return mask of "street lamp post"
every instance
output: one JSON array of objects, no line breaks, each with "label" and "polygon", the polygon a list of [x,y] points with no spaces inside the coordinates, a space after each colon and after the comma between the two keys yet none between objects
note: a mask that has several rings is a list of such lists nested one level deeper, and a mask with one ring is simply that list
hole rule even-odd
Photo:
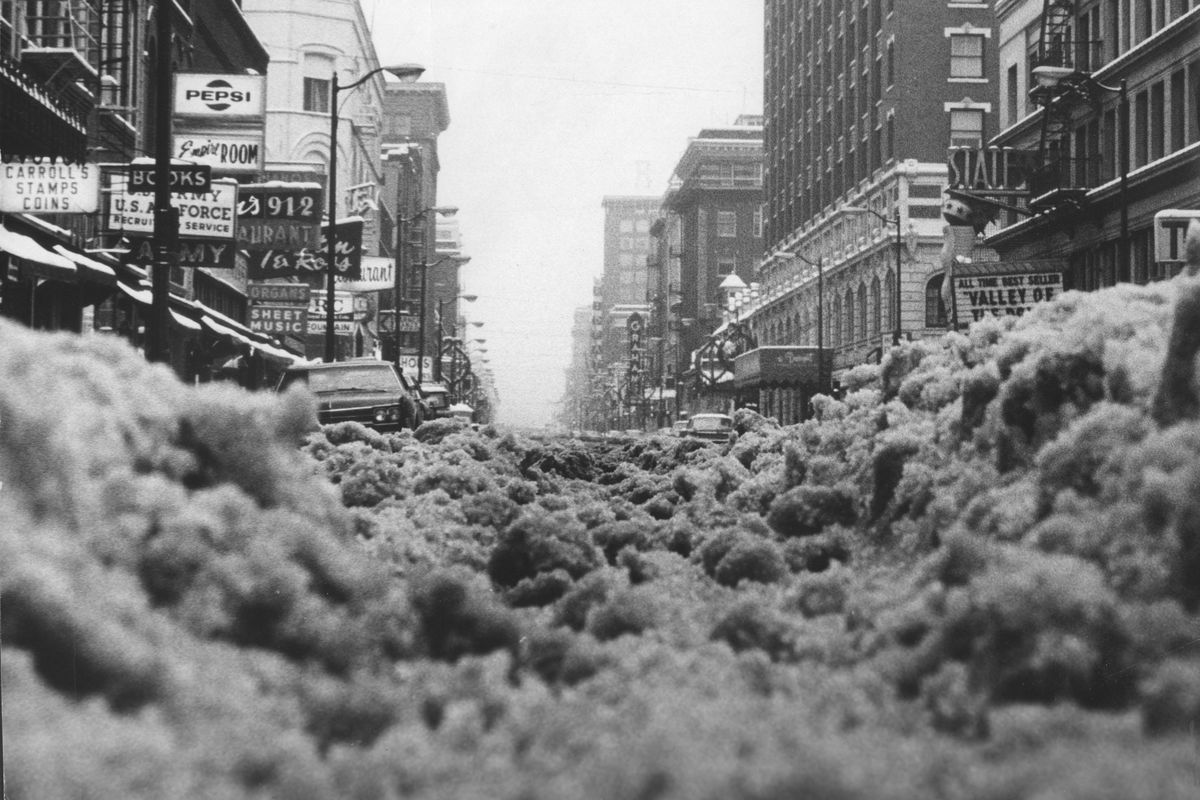
[{"label": "street lamp post", "polygon": [[[472,294],[460,294],[449,298],[438,298],[437,303],[437,311],[439,342],[444,344],[446,338],[453,339],[457,328],[456,320],[451,322],[450,335],[447,338],[444,323],[444,306],[459,299],[469,302],[474,302],[479,296]],[[442,380],[441,363],[442,347],[439,347],[435,373],[438,381]],[[453,378],[453,367],[452,369],[452,380]]]},{"label": "street lamp post", "polygon": [[889,217],[869,207],[857,206],[847,206],[842,208],[842,212],[853,213],[870,213],[887,224],[894,224],[896,228],[895,247],[894,319],[892,339],[892,344],[897,345],[901,342],[903,334],[902,325],[902,251],[903,247],[900,209],[898,204],[893,217]]},{"label": "street lamp post", "polygon": [[[418,374],[418,385],[422,382],[424,377],[423,366],[427,336],[426,327],[428,290],[427,279],[428,271],[448,261],[452,261],[460,266],[469,262],[471,257],[458,254],[454,254],[442,258],[432,264],[421,264],[421,273],[419,307]],[[437,354],[440,360],[440,347],[441,309],[439,305],[439,345]],[[440,379],[440,364],[434,374]]]},{"label": "street lamp post", "polygon": [[818,392],[826,392],[824,361],[824,326],[823,307],[824,303],[823,276],[823,255],[819,256],[816,262],[811,261],[797,252],[796,256],[805,263],[816,268],[817,272],[817,373]]},{"label": "street lamp post", "polygon": [[156,52],[155,123],[155,181],[153,231],[154,255],[152,278],[152,304],[145,345],[145,354],[149,361],[167,362],[170,358],[168,338],[169,290],[170,271],[178,254],[178,211],[171,205],[169,172],[171,153],[172,76],[171,65],[171,3],[157,0],[155,11]]},{"label": "street lamp post", "polygon": [[[455,216],[458,207],[448,206],[427,207],[407,218],[402,214],[398,203],[397,212],[397,234],[393,291],[396,322],[394,330],[395,360],[396,367],[400,370],[400,337],[399,320],[401,289],[401,281],[408,269],[408,246],[409,228],[412,223],[422,220],[430,212],[448,217]],[[421,264],[420,307],[418,354],[418,383],[422,381],[424,352],[426,271],[448,260],[456,260],[460,263],[465,263],[470,260],[467,256],[452,255],[439,260],[432,265]]]},{"label": "street lamp post", "polygon": [[337,141],[339,122],[338,93],[356,88],[375,75],[386,71],[402,79],[415,79],[424,72],[424,68],[414,64],[403,65],[375,68],[352,83],[340,87],[336,68],[332,71],[330,101],[330,128],[328,218],[326,265],[326,322],[324,352],[324,361],[331,362],[335,360],[335,286],[337,237],[336,232],[337,180]]}]

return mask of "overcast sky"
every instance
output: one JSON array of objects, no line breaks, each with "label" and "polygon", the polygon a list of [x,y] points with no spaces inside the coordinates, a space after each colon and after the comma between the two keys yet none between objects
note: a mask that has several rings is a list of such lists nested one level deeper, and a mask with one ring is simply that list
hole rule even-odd
[{"label": "overcast sky", "polygon": [[485,323],[474,331],[485,343],[501,401],[500,422],[536,426],[549,423],[563,391],[574,308],[591,303],[591,283],[603,270],[603,196],[631,194],[660,197],[689,139],[705,126],[731,124],[739,113],[762,114],[762,0],[362,0],[381,64],[416,61],[427,68],[422,80],[445,83],[451,123],[440,139],[439,205],[456,205],[465,251],[473,259],[461,272],[463,291],[480,295],[478,302],[460,304],[466,318]]}]

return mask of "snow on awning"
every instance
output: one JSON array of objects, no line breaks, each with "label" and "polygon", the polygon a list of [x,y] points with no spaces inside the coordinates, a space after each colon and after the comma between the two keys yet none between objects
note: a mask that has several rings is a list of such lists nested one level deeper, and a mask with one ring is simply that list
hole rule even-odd
[{"label": "snow on awning", "polygon": [[35,274],[41,277],[59,280],[69,280],[76,277],[76,266],[71,260],[44,248],[33,238],[10,230],[0,224],[0,250],[28,263]]},{"label": "snow on awning", "polygon": [[67,248],[61,245],[54,245],[54,251],[71,261],[90,277],[97,278],[109,283],[115,280],[116,276],[115,270],[111,267],[76,251]]},{"label": "snow on awning", "polygon": [[153,301],[151,290],[131,287],[130,285],[122,281],[118,281],[117,286],[120,290],[136,301],[144,305],[151,306]]},{"label": "snow on awning", "polygon": [[177,324],[186,329],[198,331],[202,329],[202,326],[198,323],[184,315],[177,312],[173,309],[169,309],[171,315]]}]

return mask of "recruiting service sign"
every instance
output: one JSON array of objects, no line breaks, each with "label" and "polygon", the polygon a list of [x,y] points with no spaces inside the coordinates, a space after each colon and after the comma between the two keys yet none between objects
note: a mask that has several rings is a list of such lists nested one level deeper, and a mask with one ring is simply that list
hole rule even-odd
[{"label": "recruiting service sign", "polygon": [[[212,180],[210,192],[200,194],[184,194],[172,196],[171,203],[179,212],[179,234],[182,238],[233,240],[237,232],[237,216],[238,184],[230,179]],[[115,175],[108,196],[106,224],[109,231],[136,234],[154,234],[154,195],[127,192],[127,178],[122,175]]]}]

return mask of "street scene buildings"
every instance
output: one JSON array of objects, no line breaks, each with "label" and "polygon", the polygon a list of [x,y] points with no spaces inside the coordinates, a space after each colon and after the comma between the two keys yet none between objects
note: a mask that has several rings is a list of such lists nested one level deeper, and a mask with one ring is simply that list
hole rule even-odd
[{"label": "street scene buildings", "polygon": [[[226,378],[252,389],[272,386],[279,371],[302,360],[381,356],[428,382],[440,380],[443,357],[455,366],[458,399],[495,400],[482,372],[471,371],[468,352],[450,341],[458,319],[460,252],[441,249],[437,220],[450,212],[437,206],[438,136],[450,123],[445,86],[420,82],[421,66],[381,67],[358,1],[198,0],[186,12],[156,16],[159,6],[94,0],[87,2],[0,3],[0,266],[0,313],[34,328],[122,336],[190,382]],[[132,165],[152,176],[161,164],[192,167],[186,180],[204,180],[201,191],[181,184],[168,193],[136,188]]]},{"label": "street scene buildings", "polygon": [[[878,363],[893,344],[961,329],[986,316],[1018,314],[1061,291],[1163,279],[1179,270],[1186,222],[1200,214],[1200,113],[1200,11],[1187,2],[1142,3],[1131,0],[1003,0],[993,3],[822,2],[818,0],[767,0],[764,9],[764,105],[759,160],[726,165],[721,177],[746,195],[689,202],[697,185],[716,186],[717,168],[706,153],[704,175],[685,174],[711,131],[690,142],[655,222],[657,282],[645,299],[651,311],[650,353],[669,352],[640,377],[641,390],[629,390],[621,369],[626,356],[611,344],[588,364],[573,364],[564,410],[576,427],[656,428],[694,412],[751,406],[787,425],[809,417],[814,394],[840,392],[840,374],[860,363]],[[738,228],[753,228],[760,244],[743,262],[728,255],[714,271],[709,247],[733,229],[736,204]],[[600,316],[617,307],[605,282],[593,305]],[[746,208],[762,209],[746,223]]]}]

